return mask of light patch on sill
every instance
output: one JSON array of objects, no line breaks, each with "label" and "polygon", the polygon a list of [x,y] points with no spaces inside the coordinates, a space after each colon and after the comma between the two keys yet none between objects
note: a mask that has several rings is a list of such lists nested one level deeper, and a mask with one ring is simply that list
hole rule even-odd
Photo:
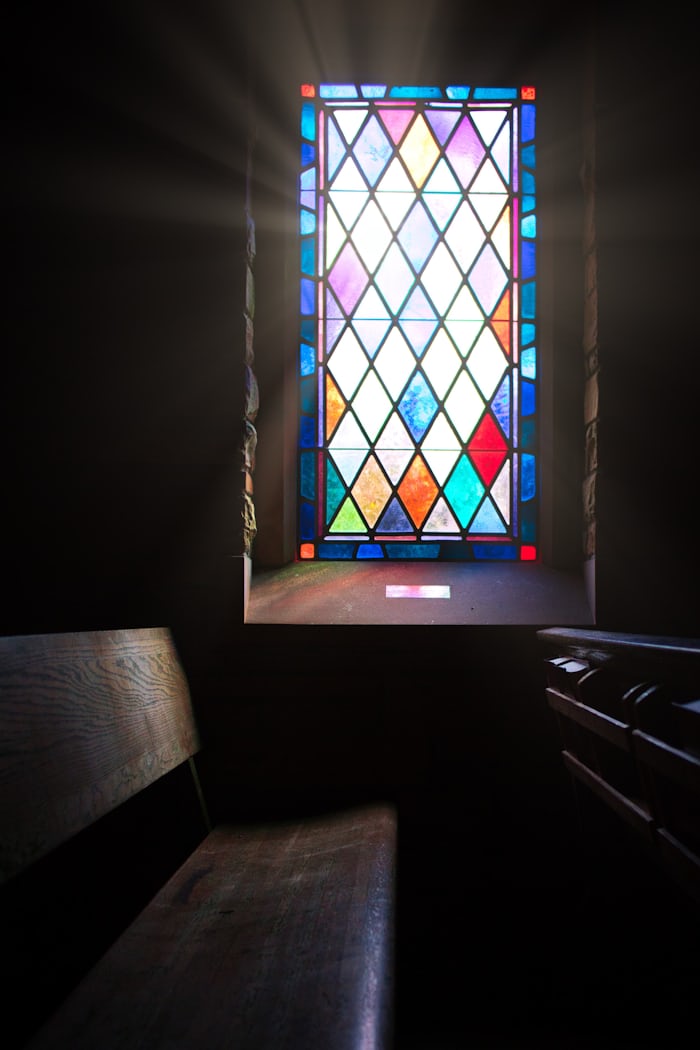
[{"label": "light patch on sill", "polygon": [[386,585],[386,598],[416,598],[451,599],[450,585]]}]

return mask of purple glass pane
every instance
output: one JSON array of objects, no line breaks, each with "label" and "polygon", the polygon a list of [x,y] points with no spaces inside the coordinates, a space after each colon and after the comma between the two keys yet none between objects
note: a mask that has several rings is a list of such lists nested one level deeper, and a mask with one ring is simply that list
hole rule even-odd
[{"label": "purple glass pane", "polygon": [[329,281],[347,315],[352,311],[366,287],[368,282],[367,274],[359,258],[352,245],[348,243],[342,251],[329,276]]},{"label": "purple glass pane", "polygon": [[487,244],[482,251],[469,276],[469,283],[486,315],[490,315],[504,290],[507,280],[506,274],[496,254],[491,246]]},{"label": "purple glass pane", "polygon": [[470,120],[465,116],[445,151],[454,171],[461,182],[463,188],[467,188],[485,155],[485,149]]}]

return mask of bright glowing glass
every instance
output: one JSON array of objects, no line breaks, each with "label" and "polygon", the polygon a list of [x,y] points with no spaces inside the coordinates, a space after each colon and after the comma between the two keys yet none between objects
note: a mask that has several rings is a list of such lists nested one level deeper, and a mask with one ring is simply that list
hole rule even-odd
[{"label": "bright glowing glass", "polygon": [[403,86],[331,83],[301,86],[299,205],[300,388],[298,558],[312,559],[534,560],[537,556],[537,350],[536,95],[534,87]]}]

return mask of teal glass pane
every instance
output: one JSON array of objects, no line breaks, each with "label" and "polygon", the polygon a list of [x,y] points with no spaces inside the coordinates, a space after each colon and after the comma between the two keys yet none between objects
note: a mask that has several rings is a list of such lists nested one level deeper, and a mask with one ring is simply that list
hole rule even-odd
[{"label": "teal glass pane", "polygon": [[301,121],[301,133],[303,138],[314,141],[315,137],[315,132],[316,122],[315,107],[311,104],[305,104],[302,106]]},{"label": "teal glass pane", "polygon": [[356,98],[358,95],[357,89],[355,85],[347,84],[321,84],[319,90],[319,94],[321,98],[337,99],[350,98]]},{"label": "teal glass pane", "polygon": [[305,558],[356,560],[417,559],[475,561],[520,560],[520,545],[537,543],[537,207],[535,167],[536,104],[513,86],[328,84],[318,85],[300,104],[298,223],[299,245],[299,537]]},{"label": "teal glass pane", "polygon": [[316,172],[315,168],[310,168],[301,172],[300,179],[300,185],[302,190],[314,190],[316,185]]},{"label": "teal glass pane", "polygon": [[[521,306],[522,316],[526,318],[534,318],[535,314],[535,306],[536,286],[534,282],[530,282],[522,285],[521,292]],[[534,262],[529,268],[534,269]]]},{"label": "teal glass pane", "polygon": [[535,168],[535,145],[523,147],[521,151],[521,161],[523,165],[531,168]]},{"label": "teal glass pane", "polygon": [[532,450],[535,445],[536,430],[534,419],[524,419],[520,429],[520,446],[525,450]]},{"label": "teal glass pane", "polygon": [[526,215],[521,221],[521,232],[523,237],[532,238],[536,237],[536,217],[533,215]]},{"label": "teal glass pane", "polygon": [[315,233],[316,228],[316,217],[314,213],[304,208],[300,208],[300,233],[303,235]]},{"label": "teal glass pane", "polygon": [[525,171],[521,173],[521,185],[523,193],[534,197],[535,191],[535,175],[531,172]]},{"label": "teal glass pane", "polygon": [[306,274],[313,275],[314,271],[314,249],[315,247],[313,239],[304,239],[301,244],[300,257],[301,271]]},{"label": "teal glass pane", "polygon": [[324,560],[350,560],[354,558],[355,554],[355,545],[351,543],[325,542],[321,542],[318,546],[318,558]]},{"label": "teal glass pane", "polygon": [[473,94],[474,99],[485,100],[494,100],[517,99],[517,88],[511,88],[475,87]]},{"label": "teal glass pane", "polygon": [[387,557],[394,560],[417,559],[428,559],[433,560],[438,558],[440,551],[439,545],[426,543],[419,546],[395,542],[387,545],[386,550]]},{"label": "teal glass pane", "polygon": [[300,345],[300,374],[303,376],[311,375],[315,370],[315,352],[313,347],[303,342]]},{"label": "teal glass pane", "polygon": [[300,489],[302,497],[310,501],[314,501],[316,497],[315,474],[315,457],[313,453],[303,452],[300,457]]},{"label": "teal glass pane", "polygon": [[524,378],[535,379],[536,375],[536,350],[534,346],[522,351],[521,358],[521,372]]}]

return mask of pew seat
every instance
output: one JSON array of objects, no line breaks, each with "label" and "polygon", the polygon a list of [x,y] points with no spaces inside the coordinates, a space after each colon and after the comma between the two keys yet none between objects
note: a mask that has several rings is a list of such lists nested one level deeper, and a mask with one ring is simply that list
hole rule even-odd
[{"label": "pew seat", "polygon": [[[27,1037],[22,1044],[34,1050],[180,1050],[224,1050],[389,1050],[393,1028],[393,943],[396,819],[393,807],[383,801],[294,819],[213,826],[196,763],[202,744],[188,684],[170,632],[166,628],[141,629],[0,638],[0,720],[2,731],[0,818],[0,890],[11,902],[17,886],[57,851],[174,774],[186,777],[200,814],[202,828],[191,851],[44,1019],[25,1007]],[[50,900],[51,886],[37,881],[32,892]],[[179,813],[162,815],[166,827],[177,827]],[[142,863],[136,851],[125,865]],[[110,909],[110,896],[105,887],[104,908]],[[169,805],[168,791],[159,800]]]}]

